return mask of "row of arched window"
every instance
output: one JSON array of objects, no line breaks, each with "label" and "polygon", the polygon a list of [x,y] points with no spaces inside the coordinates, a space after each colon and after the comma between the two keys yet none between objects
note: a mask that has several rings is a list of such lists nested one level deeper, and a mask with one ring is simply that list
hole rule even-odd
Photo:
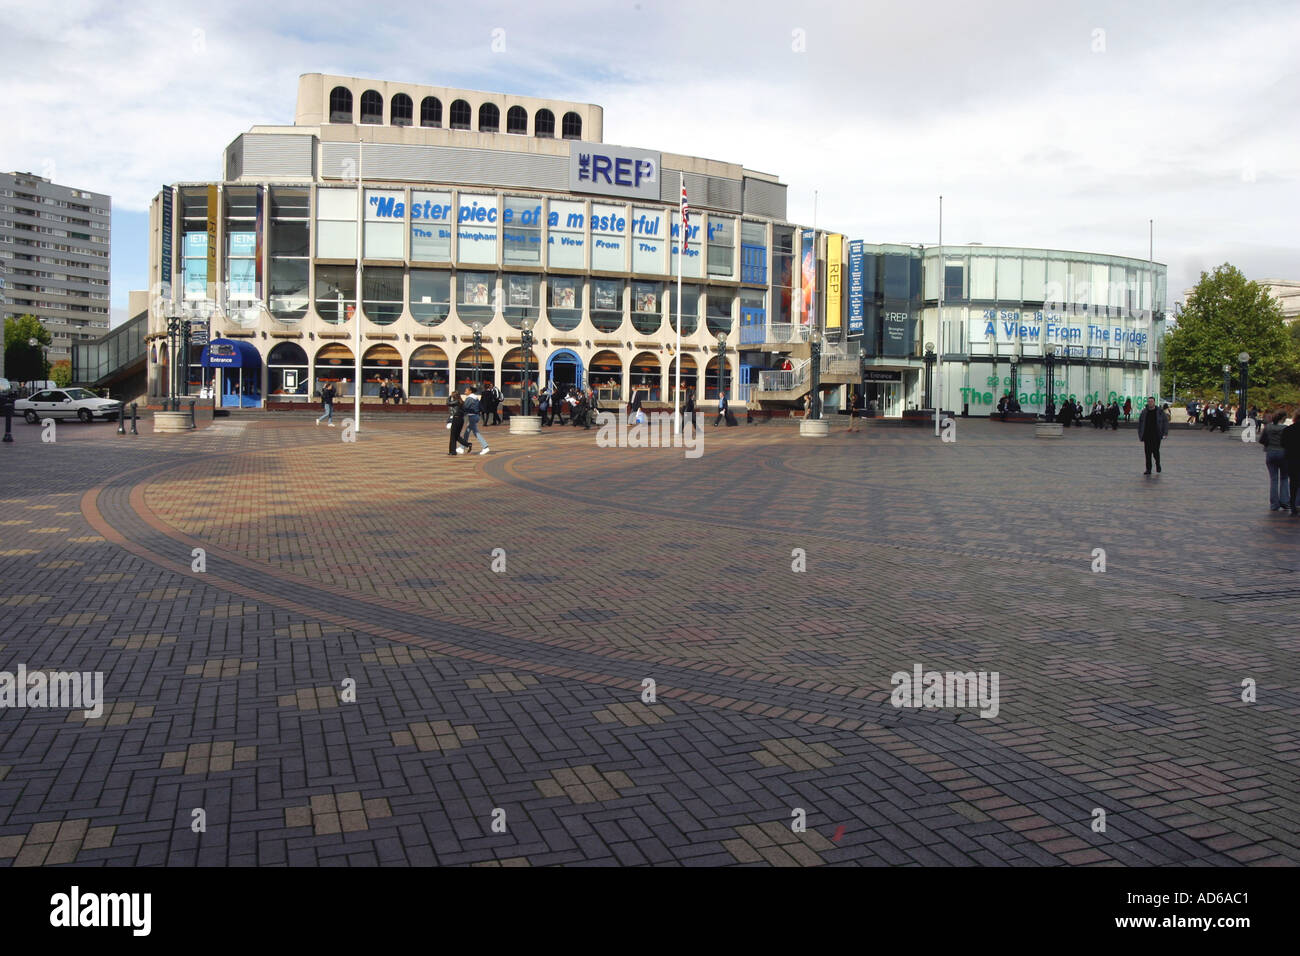
[{"label": "row of arched window", "polygon": [[[329,119],[330,123],[353,123],[353,94],[347,87],[337,86],[330,92]],[[369,125],[382,125],[384,121],[384,98],[375,90],[366,90],[360,97],[359,123]],[[392,96],[389,108],[390,124],[396,126],[414,126],[414,101],[407,94],[397,93]],[[440,129],[443,125],[443,105],[437,97],[425,96],[420,103],[419,127]],[[459,130],[472,130],[473,112],[469,102],[458,98],[449,105],[447,128]],[[478,108],[477,130],[481,132],[500,132],[500,110],[494,103],[484,103]],[[551,110],[543,108],[536,111],[533,120],[534,136],[552,139],[556,133],[555,115]],[[526,110],[520,106],[513,106],[507,111],[505,133],[527,135],[529,118]],[[564,114],[561,121],[561,139],[582,139],[582,117],[571,111]]]}]

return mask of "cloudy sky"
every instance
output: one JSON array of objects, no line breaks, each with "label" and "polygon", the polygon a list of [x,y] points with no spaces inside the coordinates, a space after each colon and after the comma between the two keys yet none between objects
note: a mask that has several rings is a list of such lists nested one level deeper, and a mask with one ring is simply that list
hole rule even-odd
[{"label": "cloudy sky", "polygon": [[1169,264],[1171,301],[1204,270],[1229,260],[1253,277],[1300,278],[1300,56],[1300,4],[1293,2],[1036,2],[822,3],[637,0],[450,3],[133,2],[1,0],[0,169],[30,171],[113,196],[113,320],[123,318],[127,291],[146,287],[147,203],[164,182],[218,178],[222,147],[254,123],[292,123],[298,74],[324,72],[587,101],[605,106],[605,141],[739,162],[788,183],[790,219],[811,224],[816,190],[818,224],[870,242],[937,242],[937,196],[944,195],[944,244],[1024,245],[1147,257],[1149,219],[1155,219],[1155,259]]}]

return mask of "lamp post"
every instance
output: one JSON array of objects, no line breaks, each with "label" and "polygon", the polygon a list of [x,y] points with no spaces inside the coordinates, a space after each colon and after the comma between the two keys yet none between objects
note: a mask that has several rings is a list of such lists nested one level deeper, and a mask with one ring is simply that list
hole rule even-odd
[{"label": "lamp post", "polygon": [[1060,346],[1051,346],[1045,350],[1044,360],[1046,377],[1046,392],[1044,408],[1046,421],[1051,423],[1055,419],[1055,390],[1054,363]]},{"label": "lamp post", "polygon": [[934,364],[936,360],[936,356],[933,343],[926,342],[924,348],[924,358],[926,369],[924,396],[925,403],[924,407],[928,409],[933,407],[931,403],[932,387],[932,376]]},{"label": "lamp post", "polygon": [[476,320],[469,324],[473,332],[474,354],[474,365],[475,391],[481,390],[481,382],[482,376],[481,372],[480,351],[482,343],[482,336],[483,322]]},{"label": "lamp post", "polygon": [[179,409],[179,400],[177,396],[177,366],[179,365],[178,342],[181,330],[182,321],[180,316],[174,313],[167,318],[167,326],[170,363],[168,373],[168,393],[166,409],[172,411]]},{"label": "lamp post", "polygon": [[521,322],[521,342],[524,353],[524,369],[521,400],[521,415],[530,416],[529,393],[529,386],[531,366],[532,331],[535,321],[529,317],[524,317]]},{"label": "lamp post", "polygon": [[1224,379],[1223,383],[1224,395],[1223,403],[1226,407],[1229,402],[1230,378],[1231,368],[1230,364],[1225,363],[1222,368]]},{"label": "lamp post", "polygon": [[822,331],[819,326],[814,325],[810,332],[811,391],[808,418],[815,421],[820,419],[820,362],[822,338]]},{"label": "lamp post", "polygon": [[[41,344],[39,340],[35,337],[30,337],[27,344],[30,348],[35,349],[39,348]],[[46,377],[44,369],[44,360],[43,358],[42,369],[42,377],[41,381],[44,381]]]},{"label": "lamp post", "polygon": [[1247,352],[1243,351],[1239,354],[1238,359],[1240,366],[1240,391],[1239,416],[1244,415],[1247,407],[1248,385],[1248,365],[1250,357]]},{"label": "lamp post", "polygon": [[721,408],[726,389],[726,362],[727,342],[725,332],[718,332],[716,338],[717,343],[716,350],[719,364],[718,371],[718,388],[717,395],[719,403],[719,408]]},{"label": "lamp post", "polygon": [[1017,377],[1019,364],[1021,357],[1019,344],[1018,342],[1012,353],[1010,361],[1010,398],[1014,400],[1017,396],[1018,392],[1018,386]]}]

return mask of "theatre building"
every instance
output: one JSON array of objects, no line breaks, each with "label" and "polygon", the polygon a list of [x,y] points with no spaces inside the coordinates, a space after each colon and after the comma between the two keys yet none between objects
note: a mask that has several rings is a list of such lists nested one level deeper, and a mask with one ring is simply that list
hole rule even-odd
[{"label": "theatre building", "polygon": [[[704,400],[718,395],[719,336],[724,336],[725,388],[735,398],[749,396],[757,368],[788,364],[802,281],[793,259],[804,232],[786,221],[786,187],[774,176],[728,162],[604,144],[601,106],[319,74],[301,76],[293,126],[255,126],[224,148],[221,182],[179,182],[160,191],[151,207],[150,392],[157,397],[168,390],[169,318],[187,318],[207,330],[188,358],[189,392],[211,384],[221,404],[254,407],[310,400],[324,382],[333,382],[344,400],[355,394],[355,322],[360,322],[362,397],[376,402],[382,382],[400,383],[412,403],[442,402],[450,387],[482,378],[517,396],[523,373],[522,330],[532,326],[531,368],[546,382],[596,384],[607,399],[624,400],[634,387],[648,387],[653,400],[673,401],[670,383],[676,371],[677,263],[683,262],[681,377]],[[678,208],[683,178],[691,209],[690,234],[681,250]]]},{"label": "theatre building", "polygon": [[[542,382],[595,384],[605,401],[627,400],[635,388],[648,388],[652,401],[672,402],[676,364],[701,401],[716,401],[720,375],[728,396],[771,411],[799,409],[812,384],[812,352],[828,409],[844,405],[853,386],[864,387],[878,414],[893,416],[942,400],[943,407],[984,414],[1012,384],[1026,410],[1042,408],[1044,356],[1059,351],[1058,376],[1079,397],[1140,394],[1149,344],[1163,330],[1164,266],[1111,256],[1029,249],[874,245],[787,222],[786,186],[775,176],[729,162],[604,143],[601,106],[319,74],[301,75],[293,125],[252,127],[225,147],[220,182],[180,182],[164,188],[151,204],[148,370],[150,395],[166,395],[177,338],[168,337],[169,319],[189,319],[200,330],[180,386],[191,394],[210,384],[223,406],[262,407],[309,401],[330,381],[344,401],[355,395],[358,332],[363,400],[378,402],[382,384],[400,385],[412,404],[442,403],[450,388],[482,379],[517,397],[524,374],[523,332],[533,336],[527,365]],[[680,241],[679,202],[684,181],[692,214],[685,249]],[[683,273],[681,355],[676,352],[678,262]]]}]

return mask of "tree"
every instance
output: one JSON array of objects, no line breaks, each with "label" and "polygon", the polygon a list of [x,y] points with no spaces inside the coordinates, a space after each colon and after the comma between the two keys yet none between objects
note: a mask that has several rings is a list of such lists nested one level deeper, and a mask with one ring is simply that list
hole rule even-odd
[{"label": "tree", "polygon": [[1280,306],[1264,287],[1246,277],[1227,262],[1209,274],[1203,272],[1179,315],[1177,326],[1166,335],[1164,350],[1166,373],[1175,376],[1180,385],[1200,394],[1215,394],[1222,390],[1224,364],[1230,366],[1234,384],[1239,376],[1238,354],[1244,351],[1250,354],[1248,385],[1253,389],[1289,384],[1297,373],[1297,357],[1300,353],[1284,321]]},{"label": "tree", "polygon": [[[19,317],[6,319],[4,328],[5,362],[4,376],[16,382],[32,381],[46,378],[43,348],[48,348],[52,341],[52,336],[36,316],[27,314]],[[28,344],[33,337],[39,344],[34,347]]]},{"label": "tree", "polygon": [[58,387],[65,387],[71,384],[72,380],[72,372],[70,360],[65,359],[53,363],[50,368],[49,379],[55,383]]}]

